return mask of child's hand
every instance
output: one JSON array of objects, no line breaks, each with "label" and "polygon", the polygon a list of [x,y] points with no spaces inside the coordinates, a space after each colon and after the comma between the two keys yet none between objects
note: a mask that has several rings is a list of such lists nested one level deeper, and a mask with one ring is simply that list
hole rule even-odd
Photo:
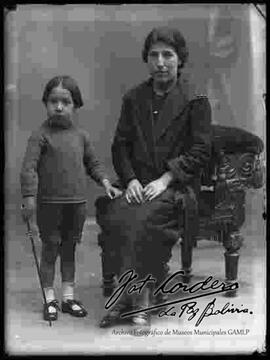
[{"label": "child's hand", "polygon": [[117,188],[111,185],[109,188],[105,189],[107,195],[112,199],[113,199],[117,198],[121,196],[123,192]]},{"label": "child's hand", "polygon": [[23,221],[25,222],[32,219],[34,215],[36,207],[36,205],[35,198],[32,196],[28,196],[30,197],[25,197],[23,200],[21,208],[21,213]]},{"label": "child's hand", "polygon": [[104,181],[103,179],[103,185],[105,189],[105,191],[107,195],[110,199],[114,199],[121,196],[122,195],[122,191],[115,187],[110,184],[109,180],[105,179]]}]

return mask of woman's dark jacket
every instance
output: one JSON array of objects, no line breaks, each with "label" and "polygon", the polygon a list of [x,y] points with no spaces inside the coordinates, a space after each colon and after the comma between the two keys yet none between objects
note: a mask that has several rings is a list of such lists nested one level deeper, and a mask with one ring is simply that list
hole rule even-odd
[{"label": "woman's dark jacket", "polygon": [[148,80],[127,92],[123,98],[121,113],[112,147],[112,156],[114,169],[125,187],[131,179],[137,178],[144,185],[160,177],[164,172],[171,170],[174,176],[173,184],[180,188],[194,184],[194,180],[199,178],[202,167],[209,161],[211,148],[210,139],[211,110],[209,102],[206,96],[196,95],[186,83],[179,81],[167,96],[161,113],[156,123],[153,122],[152,105],[152,81]]}]

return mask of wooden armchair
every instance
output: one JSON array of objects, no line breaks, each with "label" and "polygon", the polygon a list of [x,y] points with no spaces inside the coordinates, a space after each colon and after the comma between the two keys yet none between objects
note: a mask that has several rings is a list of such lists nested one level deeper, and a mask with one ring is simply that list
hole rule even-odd
[{"label": "wooden armchair", "polygon": [[[245,197],[247,188],[261,188],[264,182],[263,167],[260,155],[264,148],[262,140],[256,136],[244,130],[236,128],[212,125],[212,154],[211,159],[201,178],[201,188],[198,199],[199,228],[196,237],[191,234],[187,226],[188,222],[184,221],[183,227],[179,231],[179,238],[181,238],[181,261],[184,272],[182,281],[188,283],[192,275],[192,256],[193,248],[200,239],[210,239],[222,243],[225,249],[225,279],[228,284],[237,280],[238,270],[239,251],[244,240],[241,234],[241,227],[245,220]],[[118,263],[116,254],[107,250],[106,245],[110,239],[110,234],[99,233],[98,238],[98,243],[102,250],[101,254],[103,282],[103,296],[110,296],[114,287],[114,278],[118,273]],[[227,295],[234,296],[237,292],[230,291]],[[167,269],[163,268],[166,274]]]},{"label": "wooden armchair", "polygon": [[[262,187],[264,182],[264,168],[260,157],[264,147],[262,140],[256,136],[241,129],[213,125],[212,144],[212,155],[211,160],[206,169],[204,170],[201,181],[201,188],[198,199],[199,229],[196,237],[192,239],[189,238],[189,229],[183,229],[182,235],[181,252],[182,268],[185,272],[184,278],[184,282],[189,282],[191,276],[192,254],[193,246],[195,246],[200,239],[210,239],[222,243],[225,249],[225,278],[227,283],[231,283],[237,281],[238,271],[239,250],[244,240],[240,230],[245,220],[245,203],[246,191],[250,188],[257,189]],[[228,295],[234,296],[237,292],[228,292]]]}]

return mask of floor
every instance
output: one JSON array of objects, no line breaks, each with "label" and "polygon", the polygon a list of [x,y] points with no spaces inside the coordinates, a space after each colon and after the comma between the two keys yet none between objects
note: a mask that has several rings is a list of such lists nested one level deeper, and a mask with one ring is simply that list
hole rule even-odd
[{"label": "floor", "polygon": [[[93,219],[89,218],[85,226],[83,241],[77,249],[77,294],[89,312],[87,318],[79,319],[60,313],[59,320],[53,323],[51,327],[41,318],[42,300],[30,242],[25,235],[25,227],[12,206],[6,216],[5,297],[5,350],[10,355],[30,355],[101,354],[195,354],[219,353],[230,354],[260,352],[265,350],[266,312],[266,259],[265,226],[260,214],[250,210],[243,228],[245,239],[239,262],[239,288],[237,297],[227,299],[223,294],[211,295],[192,300],[197,302],[198,313],[190,320],[191,313],[185,313],[179,318],[181,308],[186,302],[177,304],[167,315],[162,317],[152,316],[151,331],[147,333],[134,333],[130,327],[123,326],[102,330],[96,325],[105,313],[104,305],[107,300],[103,298],[101,288],[101,272],[100,251],[96,242],[98,229]],[[211,276],[220,281],[224,281],[224,251],[221,245],[207,240],[201,240],[193,255],[193,272],[192,285]],[[196,326],[199,316],[216,297],[213,312],[224,307],[242,309],[248,312],[219,314],[206,317]],[[173,254],[170,264],[171,273],[180,269],[179,255],[181,250],[176,246],[173,250]],[[189,296],[180,291],[169,298],[170,300],[179,299]],[[60,279],[58,270],[56,281],[59,296]],[[41,243],[36,238],[36,250],[40,253]],[[198,291],[196,295],[203,294]]]}]

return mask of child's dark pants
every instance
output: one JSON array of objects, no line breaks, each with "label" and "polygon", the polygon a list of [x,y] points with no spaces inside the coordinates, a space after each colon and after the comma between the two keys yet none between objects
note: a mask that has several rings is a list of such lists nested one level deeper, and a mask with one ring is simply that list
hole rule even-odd
[{"label": "child's dark pants", "polygon": [[86,203],[65,204],[51,203],[43,203],[38,205],[37,212],[37,224],[39,228],[40,235],[42,242],[42,250],[40,268],[42,284],[44,288],[53,286],[55,275],[55,265],[58,254],[60,255],[61,265],[61,270],[62,282],[69,282],[74,283],[75,275],[75,253],[76,243],[80,242],[83,228],[86,216]]}]

